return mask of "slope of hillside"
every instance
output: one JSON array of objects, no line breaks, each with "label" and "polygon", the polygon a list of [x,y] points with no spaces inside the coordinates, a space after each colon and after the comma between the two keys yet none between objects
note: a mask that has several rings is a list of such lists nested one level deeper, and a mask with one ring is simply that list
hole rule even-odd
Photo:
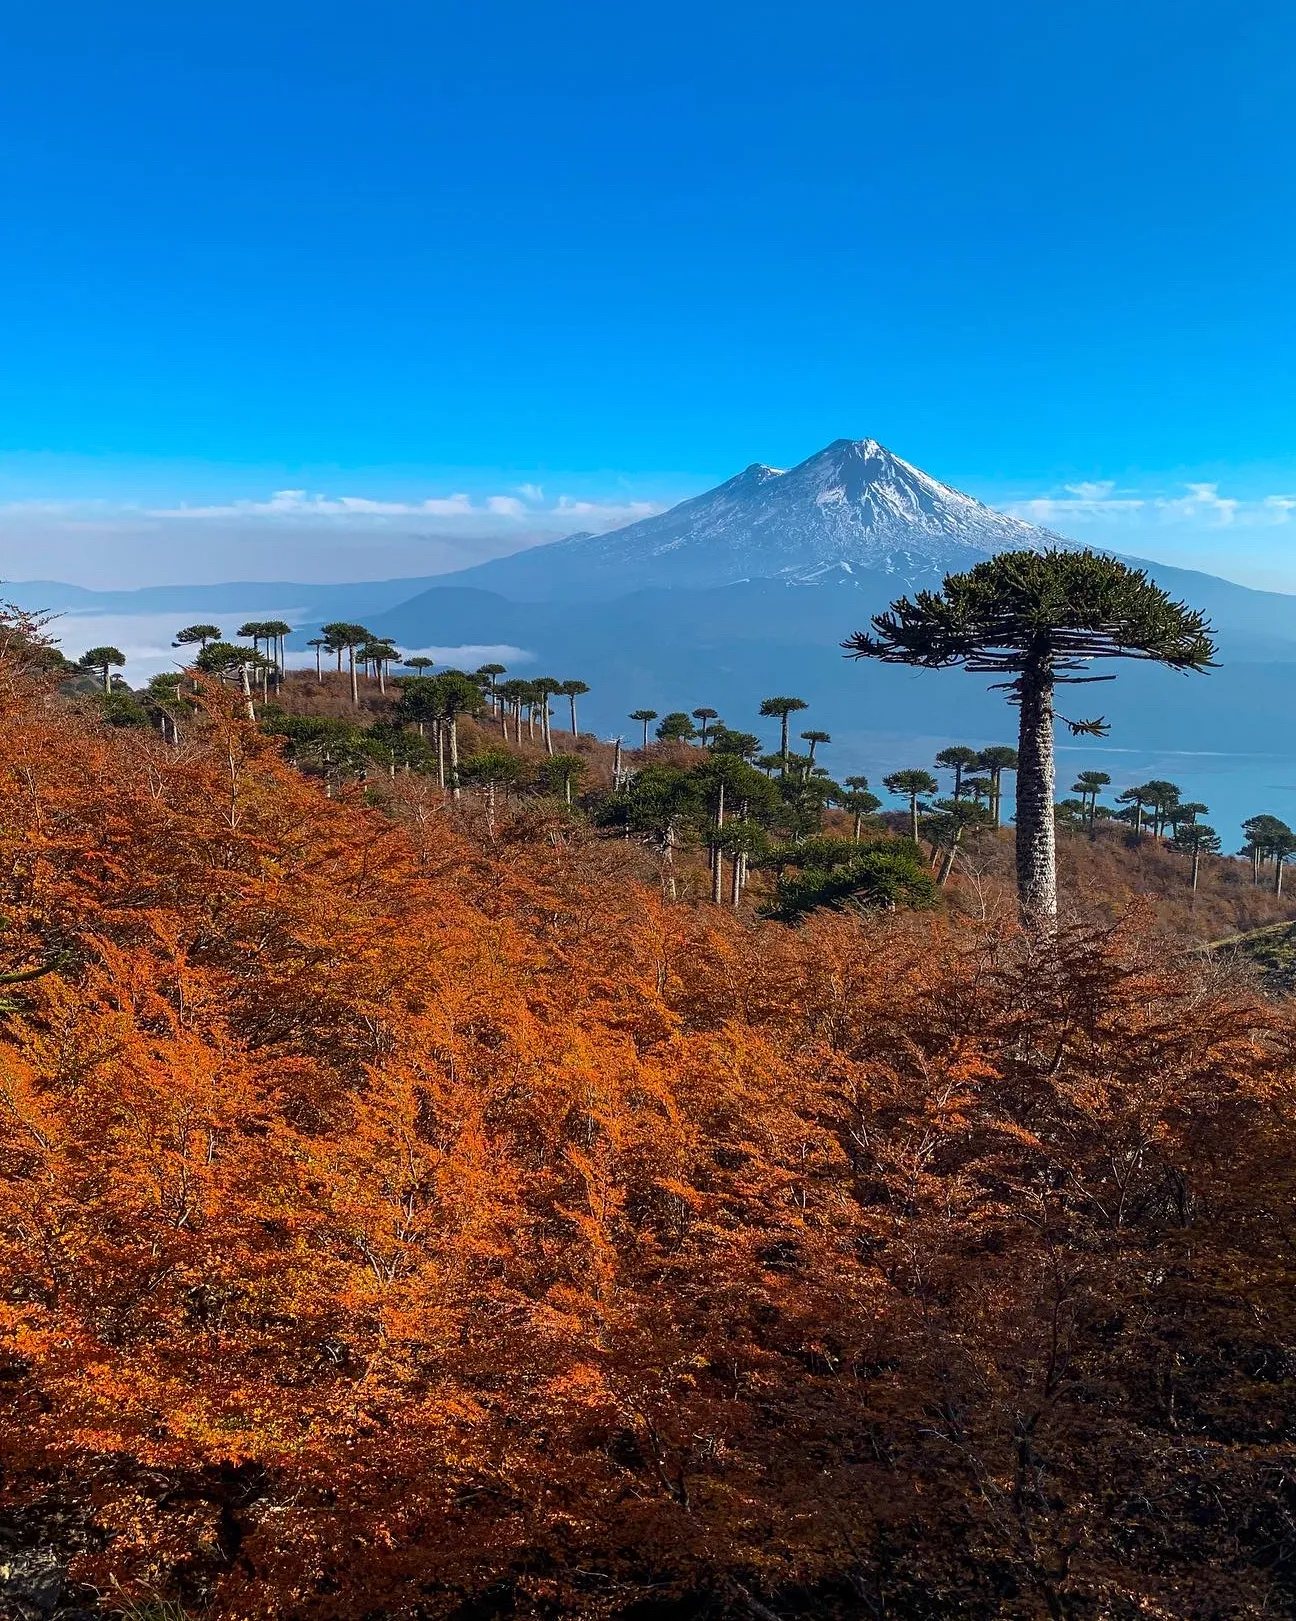
[{"label": "slope of hillside", "polygon": [[201,697],[176,748],[152,729],[111,729],[0,663],[0,877],[5,995],[0,1017],[1,1614],[319,1621],[680,1620],[752,1621],[1003,1615],[1005,1592],[1031,1595],[1022,1616],[1291,1614],[1290,1507],[1276,1489],[1296,1394],[1282,1372],[1296,1305],[1281,1235],[1294,1197],[1290,1018],[1133,929],[1075,930],[1031,944],[991,918],[822,914],[800,929],[667,897],[638,878],[621,839],[589,840],[551,819],[538,836],[485,837],[420,778],[392,819],[356,791],[330,799],[217,693]]}]

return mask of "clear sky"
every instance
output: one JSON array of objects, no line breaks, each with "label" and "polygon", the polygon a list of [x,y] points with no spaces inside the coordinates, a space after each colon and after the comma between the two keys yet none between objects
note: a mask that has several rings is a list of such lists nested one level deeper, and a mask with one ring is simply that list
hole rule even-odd
[{"label": "clear sky", "polygon": [[1296,9],[1289,0],[951,3],[495,3],[63,3],[0,7],[0,574],[105,583],[249,576],[339,577],[430,572],[534,539],[614,522],[708,486],[755,459],[786,466],[839,436],[875,436],[940,478],[1087,538],[1296,590]]}]

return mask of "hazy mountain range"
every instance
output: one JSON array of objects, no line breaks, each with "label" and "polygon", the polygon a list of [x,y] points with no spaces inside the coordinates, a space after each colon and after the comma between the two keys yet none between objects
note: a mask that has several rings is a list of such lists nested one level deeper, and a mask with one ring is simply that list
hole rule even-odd
[{"label": "hazy mountain range", "polygon": [[[83,614],[104,611],[218,616],[256,604],[295,609],[302,639],[330,617],[359,619],[403,648],[510,645],[530,655],[517,672],[583,678],[592,688],[586,715],[603,734],[630,730],[628,710],[716,707],[731,724],[754,728],[758,701],[771,693],[795,693],[812,703],[814,724],[833,732],[845,771],[845,749],[863,734],[958,736],[973,742],[1011,737],[1014,719],[976,677],[846,663],[838,644],[894,598],[1006,548],[1070,544],[1065,538],[999,513],[910,465],[873,440],[840,440],[787,471],[754,464],[711,491],[607,535],[580,535],[433,579],[316,586],[290,582],[96,593],[43,581],[5,588],[24,603]],[[1116,683],[1085,690],[1084,709],[1099,705],[1113,720],[1112,748],[1287,752],[1287,726],[1296,690],[1296,596],[1252,590],[1212,576],[1158,564],[1146,565],[1159,584],[1210,614],[1218,636],[1222,668],[1206,677],[1186,678],[1143,666],[1124,666]]]}]

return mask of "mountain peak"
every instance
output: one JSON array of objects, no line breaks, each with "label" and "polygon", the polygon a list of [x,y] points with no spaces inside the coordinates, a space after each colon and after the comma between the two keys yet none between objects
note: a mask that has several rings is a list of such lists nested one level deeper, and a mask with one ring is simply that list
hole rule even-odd
[{"label": "mountain peak", "polygon": [[717,487],[662,513],[600,536],[560,542],[561,560],[553,547],[541,547],[467,571],[453,579],[530,597],[604,598],[647,587],[711,587],[759,578],[792,584],[856,581],[862,575],[893,575],[899,588],[937,582],[944,573],[965,569],[999,551],[1057,544],[1060,537],[998,512],[926,474],[873,439],[842,438],[785,471],[755,462]]}]

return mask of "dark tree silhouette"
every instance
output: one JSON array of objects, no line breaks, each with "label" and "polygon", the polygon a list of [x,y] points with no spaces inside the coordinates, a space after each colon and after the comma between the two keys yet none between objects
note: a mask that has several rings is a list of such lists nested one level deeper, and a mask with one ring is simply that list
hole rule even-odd
[{"label": "dark tree silhouette", "polygon": [[[963,574],[946,576],[941,590],[900,599],[873,620],[872,633],[858,633],[844,644],[848,656],[934,668],[960,666],[972,672],[999,675],[1020,710],[1016,807],[1016,856],[1019,903],[1026,922],[1050,924],[1057,911],[1055,828],[1054,694],[1056,686],[1113,678],[1088,674],[1093,658],[1149,660],[1186,672],[1210,668],[1215,650],[1206,619],[1153,584],[1144,572],[1088,550],[1004,552]],[[1061,717],[1074,733],[1103,734],[1103,720],[1071,720]]]},{"label": "dark tree silhouette", "polygon": [[809,743],[809,759],[811,767],[814,767],[816,749],[819,744],[829,744],[832,740],[830,734],[823,730],[811,729],[800,734],[802,740]]}]

